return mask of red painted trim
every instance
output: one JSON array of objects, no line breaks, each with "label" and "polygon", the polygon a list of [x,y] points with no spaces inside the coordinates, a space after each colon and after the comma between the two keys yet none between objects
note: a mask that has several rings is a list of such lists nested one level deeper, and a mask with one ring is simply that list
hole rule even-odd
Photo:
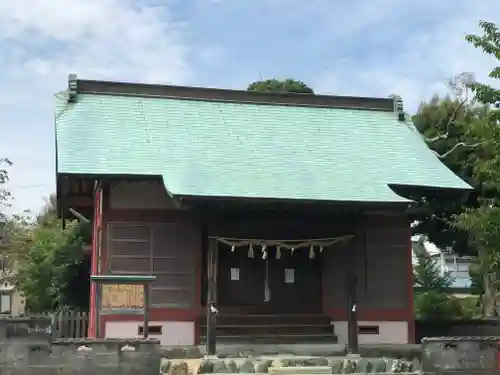
[{"label": "red painted trim", "polygon": [[[97,245],[99,233],[99,229],[100,219],[99,210],[101,198],[101,191],[100,189],[96,191],[94,198],[94,213],[92,223],[92,249],[91,258],[90,273],[93,275],[97,274]],[[96,337],[96,318],[95,314],[96,302],[96,294],[97,292],[95,283],[90,283],[90,300],[89,327],[87,333],[88,337]]]},{"label": "red painted trim", "polygon": [[[91,274],[94,275],[98,273],[98,249],[97,247],[98,243],[99,229],[102,224],[101,211],[100,209],[102,200],[102,189],[98,189],[95,194],[94,201],[94,212],[92,226],[93,224],[92,233],[91,267]],[[95,314],[97,289],[95,283],[91,283],[90,290],[90,298],[89,305],[90,307],[89,318],[88,337],[96,337],[96,318]]]},{"label": "red painted trim", "polygon": [[408,343],[415,343],[415,327],[414,304],[414,298],[413,279],[413,275],[412,252],[411,229],[409,226],[408,231],[408,237],[409,244],[407,264],[408,264],[408,277],[407,282],[408,292]]}]

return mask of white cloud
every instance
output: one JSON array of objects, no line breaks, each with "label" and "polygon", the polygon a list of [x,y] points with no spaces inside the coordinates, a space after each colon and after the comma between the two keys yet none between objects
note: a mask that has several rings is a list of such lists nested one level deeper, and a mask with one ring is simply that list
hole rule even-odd
[{"label": "white cloud", "polygon": [[167,6],[147,5],[131,0],[18,0],[14,1],[0,0],[0,83],[0,121],[2,132],[0,139],[0,155],[8,157],[13,161],[10,187],[16,199],[11,211],[18,211],[26,208],[39,209],[44,203],[42,198],[55,190],[53,114],[53,94],[65,88],[68,73],[75,72],[82,78],[173,83],[185,82],[191,72],[187,63],[188,49],[182,39],[182,26],[173,22]]},{"label": "white cloud", "polygon": [[15,54],[11,53],[13,59],[18,59],[19,65],[12,67],[15,72],[20,73],[24,70],[38,75],[57,74],[61,71],[77,70],[80,74],[97,78],[114,78],[142,80],[161,82],[177,82],[186,78],[187,70],[185,59],[187,51],[181,40],[178,31],[169,19],[170,15],[167,7],[157,6],[142,6],[131,0],[19,0],[14,2],[0,1],[0,35],[4,40],[17,43],[14,48]]},{"label": "white cloud", "polygon": [[[318,92],[370,96],[386,96],[393,93],[402,94],[407,110],[415,110],[420,102],[429,98],[434,93],[447,94],[446,80],[463,72],[473,72],[479,80],[490,82],[487,76],[495,65],[495,60],[468,44],[464,38],[467,33],[480,32],[478,25],[479,20],[486,20],[500,24],[500,8],[495,0],[486,0],[475,2],[457,0],[451,8],[448,3],[427,0],[413,3],[408,2],[399,9],[394,1],[390,11],[381,6],[379,13],[390,14],[391,17],[383,17],[379,14],[370,15],[365,13],[362,19],[357,18],[356,32],[366,33],[368,41],[373,40],[373,35],[389,40],[393,40],[395,48],[387,52],[377,51],[361,60],[347,57],[332,60],[329,67],[317,77],[315,86]],[[429,14],[435,13],[441,15],[441,19],[416,28],[412,34],[403,31],[405,21],[413,17],[425,16],[426,7]],[[382,4],[376,0],[372,3],[389,5],[390,0],[382,0]],[[350,35],[342,32],[342,37],[349,40]],[[333,39],[338,39],[336,26]],[[384,27],[389,22],[392,27]]]}]

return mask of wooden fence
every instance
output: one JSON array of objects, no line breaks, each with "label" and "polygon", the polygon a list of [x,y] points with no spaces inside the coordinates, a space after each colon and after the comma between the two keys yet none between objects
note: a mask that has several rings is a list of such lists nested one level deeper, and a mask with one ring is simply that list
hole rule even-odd
[{"label": "wooden fence", "polygon": [[51,326],[52,338],[85,338],[87,334],[89,319],[89,313],[85,311],[71,310],[63,310],[56,313],[38,314],[27,314],[24,316],[37,318],[44,317],[49,317],[52,322]]}]

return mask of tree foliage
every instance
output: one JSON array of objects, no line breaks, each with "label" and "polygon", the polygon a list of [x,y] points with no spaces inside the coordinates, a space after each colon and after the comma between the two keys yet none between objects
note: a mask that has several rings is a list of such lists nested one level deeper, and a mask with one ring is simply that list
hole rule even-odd
[{"label": "tree foliage", "polygon": [[[500,63],[500,28],[492,22],[482,21],[479,24],[483,32],[483,35],[467,35],[465,39],[475,47],[483,50],[487,54],[493,57]],[[489,85],[478,82],[474,82],[471,87],[475,95],[475,98],[478,102],[491,104],[497,107],[500,103],[500,90],[496,89]],[[500,66],[496,66],[489,74],[489,77],[496,79],[500,79]],[[495,117],[500,118],[498,112]]]},{"label": "tree foliage", "polygon": [[413,267],[414,286],[418,292],[425,292],[432,291],[449,293],[453,280],[449,271],[442,274],[438,264],[434,258],[427,256],[417,256],[417,264]]},{"label": "tree foliage", "polygon": [[10,193],[5,187],[5,185],[9,179],[8,168],[13,164],[10,160],[6,158],[0,158],[0,227],[5,224],[6,218],[4,213],[4,209],[9,205]]},{"label": "tree foliage", "polygon": [[[52,311],[57,308],[68,305],[82,307],[88,304],[88,263],[84,252],[83,245],[89,242],[89,223],[81,223],[76,220],[68,222],[64,226],[61,220],[56,215],[54,207],[49,204],[40,215],[33,219],[21,217],[13,217],[10,222],[10,228],[8,248],[8,255],[16,264],[15,284],[27,299],[27,307],[30,311],[37,312]],[[75,294],[75,288],[79,292]]]},{"label": "tree foliage", "polygon": [[248,92],[249,91],[272,92],[277,93],[286,93],[309,94],[314,94],[314,92],[311,88],[301,81],[290,79],[281,80],[271,79],[252,82],[247,88]]},{"label": "tree foliage", "polygon": [[[444,163],[473,186],[477,191],[466,200],[454,205],[441,197],[439,202],[430,202],[434,210],[421,222],[420,231],[426,224],[429,238],[441,246],[446,242],[459,252],[464,248],[457,240],[467,238],[469,246],[477,255],[477,275],[481,276],[481,287],[485,290],[482,303],[484,315],[489,317],[498,315],[497,303],[500,287],[499,271],[500,243],[500,201],[500,113],[497,109],[500,103],[500,91],[488,85],[470,79],[462,85],[466,93],[470,90],[474,97],[470,101],[468,95],[462,96],[458,95],[453,99],[439,102],[435,100],[420,110],[415,119],[417,126],[436,153],[441,156]],[[500,30],[493,23],[481,21],[482,35],[467,35],[466,40],[493,57],[500,63]],[[494,79],[500,79],[500,66],[496,66],[488,75]]]},{"label": "tree foliage", "polygon": [[479,207],[466,209],[461,213],[454,216],[454,223],[455,227],[468,233],[470,242],[477,250],[477,267],[472,269],[480,276],[481,283],[478,285],[481,287],[483,294],[482,306],[484,315],[488,317],[498,316],[498,308],[497,303],[500,287],[499,271],[500,267],[500,207],[493,204],[487,203],[492,201],[482,201]]},{"label": "tree foliage", "polygon": [[456,299],[451,296],[450,289],[453,279],[448,272],[441,274],[440,268],[435,259],[427,256],[418,256],[418,260],[413,271],[414,275],[414,286],[415,290],[414,295],[415,301],[414,305],[416,317],[421,320],[432,319],[443,319],[458,318],[462,316],[462,310],[460,305]]},{"label": "tree foliage", "polygon": [[[500,112],[496,109],[500,102],[500,91],[488,85],[478,82],[472,82],[469,86],[474,94],[474,98],[477,102],[489,105],[490,109],[485,117],[473,122],[468,135],[480,144],[475,152],[479,155],[472,166],[472,174],[481,187],[486,196],[479,199],[477,207],[468,208],[453,217],[453,223],[455,227],[467,233],[471,244],[476,248],[478,256],[478,270],[482,278],[482,285],[484,289],[483,308],[484,315],[489,317],[498,315],[498,309],[497,302],[500,288],[498,276],[500,253],[500,205],[500,129],[499,124]],[[496,25],[490,22],[480,21],[483,35],[467,35],[466,40],[476,47],[495,58],[500,65],[500,31]],[[500,79],[500,66],[497,66],[490,72],[489,76],[494,79]]]},{"label": "tree foliage", "polygon": [[422,103],[413,119],[414,124],[428,142],[430,148],[438,155],[447,155],[442,160],[450,169],[476,189],[475,191],[468,194],[456,195],[438,192],[427,194],[420,201],[420,208],[412,218],[418,222],[413,228],[414,234],[423,234],[432,242],[442,249],[452,247],[456,253],[474,255],[476,250],[469,245],[467,234],[448,224],[453,216],[462,212],[465,207],[477,207],[477,199],[481,193],[486,194],[486,190],[476,178],[474,174],[474,167],[481,156],[476,147],[463,147],[455,148],[453,152],[447,153],[459,143],[472,144],[476,143],[470,136],[470,130],[474,122],[487,120],[489,111],[481,106],[471,106],[465,102],[463,97],[452,97],[440,98],[435,96],[428,102]]}]

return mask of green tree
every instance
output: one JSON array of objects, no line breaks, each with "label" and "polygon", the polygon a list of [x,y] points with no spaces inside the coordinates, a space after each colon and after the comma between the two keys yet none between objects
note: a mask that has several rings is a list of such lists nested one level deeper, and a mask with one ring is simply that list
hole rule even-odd
[{"label": "green tree", "polygon": [[[485,198],[480,199],[477,207],[467,208],[461,213],[454,216],[453,223],[455,227],[467,233],[471,244],[475,246],[478,256],[478,269],[481,276],[484,290],[483,303],[483,310],[486,317],[498,316],[497,300],[500,295],[500,281],[498,277],[498,270],[500,266],[500,144],[500,111],[494,109],[500,106],[500,91],[486,84],[474,81],[468,85],[474,94],[474,99],[478,102],[490,106],[486,117],[474,122],[469,130],[469,137],[475,140],[477,146],[476,151],[479,156],[474,162],[472,169],[474,177],[484,189],[494,193]],[[482,35],[469,35],[465,38],[473,45],[496,59],[500,65],[500,29],[491,22],[481,21]],[[497,66],[490,72],[489,76],[494,79],[500,79],[500,66]]]},{"label": "green tree", "polygon": [[439,264],[434,258],[427,256],[417,256],[417,263],[414,267],[413,271],[414,281],[414,286],[417,292],[417,293],[433,291],[446,293],[450,293],[450,288],[453,282],[453,279],[448,271],[441,275],[441,270]]},{"label": "green tree", "polygon": [[262,80],[251,83],[247,88],[248,91],[272,92],[279,93],[286,93],[309,94],[314,94],[314,92],[311,88],[301,81],[290,79],[281,80],[271,79],[266,80]]},{"label": "green tree", "polygon": [[[485,21],[481,21],[479,24],[483,31],[483,35],[467,35],[465,39],[475,47],[482,49],[485,53],[493,57],[500,63],[500,30],[498,26],[493,23]],[[474,82],[470,85],[475,95],[475,99],[479,102],[493,105],[494,107],[498,108],[500,104],[500,90],[496,89],[489,85],[478,82]],[[496,79],[500,79],[500,66],[496,66],[489,74],[489,77]],[[497,119],[500,118],[500,114],[498,112],[494,115]]]},{"label": "green tree", "polygon": [[473,146],[477,143],[470,135],[469,130],[473,123],[488,116],[488,111],[482,107],[471,104],[466,94],[460,93],[460,90],[453,90],[454,95],[450,97],[440,98],[436,96],[429,101],[421,104],[418,111],[413,117],[413,122],[431,148],[442,161],[446,165],[459,176],[477,189],[469,194],[454,194],[435,192],[427,193],[422,199],[422,194],[414,197],[421,205],[410,218],[417,221],[412,230],[417,234],[422,234],[439,247],[444,249],[450,247],[458,254],[474,255],[476,250],[469,245],[467,234],[448,224],[452,217],[462,212],[465,207],[476,207],[478,195],[487,193],[474,176],[473,167],[479,156],[477,147]]},{"label": "green tree", "polygon": [[453,279],[448,272],[442,274],[439,266],[435,259],[427,256],[417,256],[418,261],[413,270],[414,275],[414,295],[415,301],[414,305],[416,317],[421,320],[432,319],[444,319],[457,318],[462,316],[462,310],[460,304],[450,295],[450,289]]},{"label": "green tree", "polygon": [[499,276],[500,260],[500,208],[491,200],[486,201],[482,201],[480,206],[476,208],[467,208],[463,213],[459,214],[454,217],[454,225],[469,234],[470,243],[477,249],[477,266],[474,270],[481,278],[480,288],[482,289],[483,295],[482,304],[483,314],[488,317],[498,316],[498,311],[497,300],[499,296],[500,282]]},{"label": "green tree", "polygon": [[26,297],[28,310],[35,312],[47,312],[63,306],[87,307],[88,301],[88,260],[85,254],[83,245],[89,242],[90,224],[76,220],[70,221],[63,225],[62,220],[57,217],[54,206],[49,203],[35,220],[21,217],[12,218],[9,237],[8,250],[8,256],[16,265],[17,272],[14,276],[14,280],[18,288]]}]

